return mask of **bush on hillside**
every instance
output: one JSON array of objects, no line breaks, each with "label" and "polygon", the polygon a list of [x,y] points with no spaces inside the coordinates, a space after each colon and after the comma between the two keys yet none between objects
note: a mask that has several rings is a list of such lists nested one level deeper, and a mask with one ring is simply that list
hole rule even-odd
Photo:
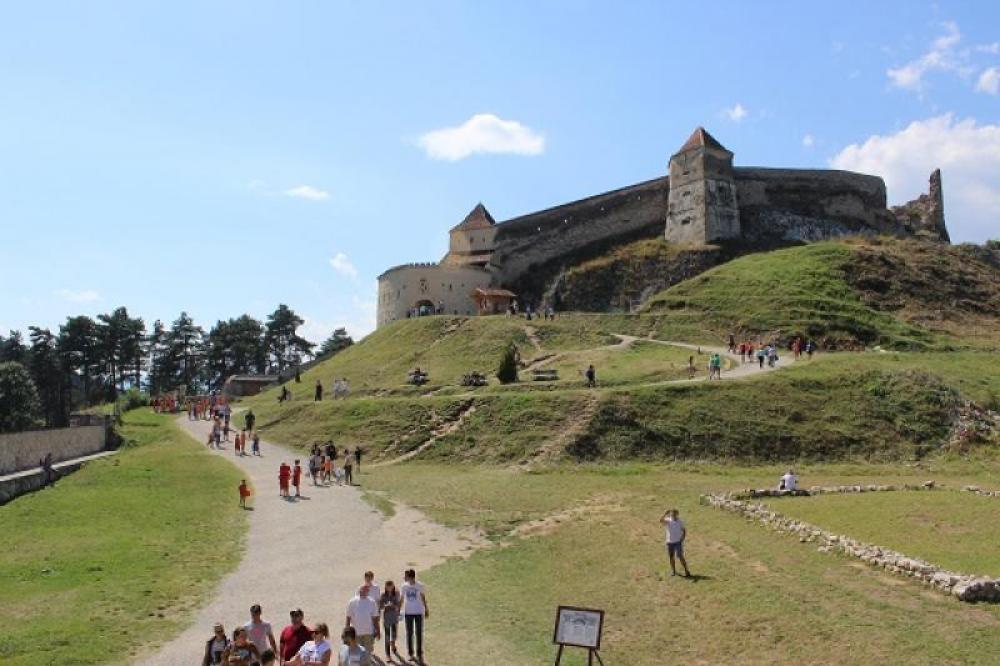
[{"label": "bush on hillside", "polygon": [[500,364],[497,374],[499,381],[503,384],[515,383],[518,379],[517,366],[516,349],[514,345],[509,345],[506,350]]}]

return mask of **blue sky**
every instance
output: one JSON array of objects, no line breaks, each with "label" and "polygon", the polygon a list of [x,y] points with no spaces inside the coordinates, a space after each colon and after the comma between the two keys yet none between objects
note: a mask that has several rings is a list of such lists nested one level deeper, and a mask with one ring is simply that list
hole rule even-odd
[{"label": "blue sky", "polygon": [[358,336],[374,328],[375,276],[394,263],[438,259],[446,250],[447,230],[482,200],[498,220],[664,174],[669,156],[697,125],[704,125],[746,165],[836,167],[863,170],[886,177],[891,202],[906,201],[925,189],[928,172],[940,165],[952,239],[978,241],[1000,234],[1000,3],[918,3],[788,3],[496,2],[174,2],[7,3],[0,27],[0,330],[59,324],[68,315],[104,312],[122,304],[147,320],[171,320],[185,309],[204,325],[245,312],[261,317],[283,301],[308,319],[307,335],[317,341],[342,324]]}]

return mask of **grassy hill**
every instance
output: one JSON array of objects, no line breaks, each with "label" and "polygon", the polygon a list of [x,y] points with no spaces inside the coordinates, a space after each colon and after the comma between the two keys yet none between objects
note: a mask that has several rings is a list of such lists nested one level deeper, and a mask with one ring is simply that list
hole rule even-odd
[{"label": "grassy hill", "polygon": [[745,335],[777,335],[785,339],[798,335],[819,340],[824,346],[837,348],[879,345],[899,349],[942,348],[958,344],[997,345],[994,333],[1000,322],[1000,268],[963,247],[920,242],[919,241],[873,240],[832,241],[744,256],[710,270],[653,296],[644,306],[644,313],[669,315],[670,324],[677,328],[686,325]]}]

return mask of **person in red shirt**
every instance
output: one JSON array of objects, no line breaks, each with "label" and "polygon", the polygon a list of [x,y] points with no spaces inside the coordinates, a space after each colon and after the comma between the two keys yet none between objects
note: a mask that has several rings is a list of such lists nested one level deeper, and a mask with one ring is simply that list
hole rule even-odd
[{"label": "person in red shirt", "polygon": [[239,498],[240,496],[239,505],[240,507],[246,509],[246,499],[250,496],[251,492],[249,486],[244,478],[239,486]]},{"label": "person in red shirt", "polygon": [[301,648],[307,641],[312,640],[312,631],[303,623],[304,615],[302,609],[297,609],[290,612],[291,623],[282,630],[279,640],[279,652],[282,665],[290,663],[295,657]]},{"label": "person in red shirt", "polygon": [[302,471],[301,465],[299,460],[295,460],[292,479],[292,483],[296,489],[296,497],[300,497],[300,486]]},{"label": "person in red shirt", "polygon": [[279,496],[286,497],[289,495],[289,482],[291,474],[291,468],[284,462],[282,462],[279,468]]}]

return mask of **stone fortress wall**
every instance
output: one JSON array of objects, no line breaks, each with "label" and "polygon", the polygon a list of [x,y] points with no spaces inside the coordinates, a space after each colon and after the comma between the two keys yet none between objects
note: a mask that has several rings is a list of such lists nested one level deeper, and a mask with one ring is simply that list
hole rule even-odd
[{"label": "stone fortress wall", "polygon": [[96,453],[105,449],[107,445],[106,435],[107,429],[102,425],[87,425],[83,426],[18,432],[0,434],[0,476],[17,472],[38,466],[41,459],[51,453],[55,463]]},{"label": "stone fortress wall", "polygon": [[522,297],[529,302],[541,295],[539,284],[552,279],[561,268],[615,245],[643,238],[665,237],[667,241],[697,247],[721,242],[749,249],[856,235],[915,236],[948,242],[939,170],[932,173],[928,193],[909,203],[888,210],[885,183],[879,176],[833,170],[733,167],[733,154],[702,128],[698,128],[668,163],[668,175],[497,223],[480,203],[464,220],[450,231],[449,251],[439,264],[408,265],[388,270],[379,277],[378,326],[401,318],[421,302],[443,303],[445,313],[472,314],[476,311],[470,295],[475,287],[523,288]]}]

